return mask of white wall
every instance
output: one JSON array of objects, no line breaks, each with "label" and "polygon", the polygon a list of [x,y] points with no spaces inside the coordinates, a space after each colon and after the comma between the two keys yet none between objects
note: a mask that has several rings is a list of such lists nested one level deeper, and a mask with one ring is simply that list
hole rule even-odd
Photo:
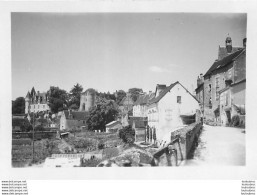
[{"label": "white wall", "polygon": [[25,105],[29,107],[25,109],[28,110],[30,110],[30,112],[37,112],[50,110],[49,106],[46,104],[31,104],[29,105],[27,104]]},{"label": "white wall", "polygon": [[[147,112],[156,110],[156,113],[148,114],[149,126],[153,127],[153,125],[156,129],[157,140],[162,140],[164,137],[169,135],[171,131],[172,131],[176,128],[183,125],[182,121],[180,117],[181,114],[195,114],[197,109],[200,109],[199,104],[180,84],[178,84],[172,88],[171,91],[166,94],[159,102],[154,108],[149,108]],[[177,103],[177,96],[181,96],[181,104]]]}]

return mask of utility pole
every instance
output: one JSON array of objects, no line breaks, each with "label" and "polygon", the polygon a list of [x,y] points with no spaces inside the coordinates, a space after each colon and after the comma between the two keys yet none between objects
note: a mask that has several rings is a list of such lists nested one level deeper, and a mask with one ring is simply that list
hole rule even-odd
[{"label": "utility pole", "polygon": [[33,126],[32,139],[32,163],[34,163],[34,134],[35,120],[35,116],[33,111]]}]

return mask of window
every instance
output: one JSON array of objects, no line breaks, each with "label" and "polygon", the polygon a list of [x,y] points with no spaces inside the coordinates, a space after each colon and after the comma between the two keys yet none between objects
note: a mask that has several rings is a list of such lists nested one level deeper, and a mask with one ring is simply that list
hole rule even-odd
[{"label": "window", "polygon": [[217,76],[215,80],[216,90],[216,94],[215,99],[218,100],[219,98],[219,92],[220,84],[220,80],[219,75],[218,78]]},{"label": "window", "polygon": [[85,121],[83,121],[83,124],[85,124]]},{"label": "window", "polygon": [[219,77],[220,76],[216,77],[215,83],[216,85],[216,89],[220,87],[220,81],[219,83],[220,79]]},{"label": "window", "polygon": [[177,96],[177,103],[181,104],[181,96]]},{"label": "window", "polygon": [[232,70],[231,68],[228,72],[228,78],[231,78],[232,76]]},{"label": "window", "polygon": [[210,87],[212,87],[210,83],[209,86],[209,91],[210,93],[212,88]]}]

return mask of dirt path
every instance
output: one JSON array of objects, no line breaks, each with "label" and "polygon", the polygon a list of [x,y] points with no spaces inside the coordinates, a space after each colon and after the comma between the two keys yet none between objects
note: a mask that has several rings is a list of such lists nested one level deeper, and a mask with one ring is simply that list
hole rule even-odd
[{"label": "dirt path", "polygon": [[227,127],[212,126],[204,125],[202,133],[200,136],[199,144],[195,151],[194,156],[192,160],[187,160],[185,163],[186,166],[213,165],[232,165],[241,166],[245,165],[245,135],[242,131],[242,129]]}]

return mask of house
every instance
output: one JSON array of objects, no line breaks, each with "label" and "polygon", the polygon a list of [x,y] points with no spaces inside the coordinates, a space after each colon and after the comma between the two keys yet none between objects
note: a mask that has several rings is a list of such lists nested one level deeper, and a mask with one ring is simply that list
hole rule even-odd
[{"label": "house", "polygon": [[[193,95],[181,84],[177,81],[178,82],[173,83],[169,86],[157,85],[155,92],[155,97],[150,100],[148,104],[147,114],[148,118],[148,123],[149,127],[156,130],[156,139],[160,142],[165,135],[170,133],[176,128],[184,125],[184,118],[195,116],[196,112],[200,110],[199,103]],[[195,121],[194,118],[191,123]]]},{"label": "house", "polygon": [[198,75],[197,82],[197,88],[195,89],[196,97],[196,98],[199,102],[200,107],[202,114],[204,110],[204,105],[203,107],[204,101],[204,80],[202,72],[199,77]]},{"label": "house", "polygon": [[126,113],[131,110],[133,109],[134,102],[132,98],[130,93],[127,93],[126,95],[121,101],[119,105],[120,105],[119,108],[120,109],[122,113]]},{"label": "house", "polygon": [[116,132],[122,128],[122,125],[120,121],[113,121],[107,124],[106,125],[106,133],[109,133]]},{"label": "house", "polygon": [[46,92],[39,93],[41,92],[37,91],[37,93],[34,88],[34,86],[31,91],[32,92],[28,92],[25,98],[25,112],[26,114],[32,112],[48,111],[50,111],[50,109],[48,105],[48,96]]},{"label": "house", "polygon": [[[225,108],[224,104],[229,102],[224,101],[224,97],[228,97],[232,100],[235,94],[237,97],[238,93],[237,90],[244,94],[245,92],[245,84],[243,84],[246,77],[246,59],[245,61],[246,53],[246,48],[240,48],[233,53],[229,53],[235,51],[229,47],[233,45],[227,45],[228,54],[223,58],[219,60],[216,60],[206,73],[204,76],[204,116],[206,120],[212,121],[225,124],[230,120],[231,116],[231,111],[226,110],[222,109]],[[245,97],[241,97],[242,100],[240,104],[245,101]],[[246,46],[246,39],[243,40],[243,45]],[[224,119],[224,114],[228,117],[226,121]],[[228,39],[232,41],[230,37],[227,37],[226,44]],[[232,95],[231,90],[235,91]],[[223,123],[221,120],[222,117]],[[222,104],[220,108],[221,102]],[[222,99],[219,98],[222,97]]]},{"label": "house", "polygon": [[153,94],[150,90],[149,94],[145,94],[145,93],[139,96],[136,102],[134,103],[133,108],[133,116],[136,117],[147,117],[147,105],[150,99],[154,97],[154,92]]},{"label": "house", "polygon": [[90,113],[82,111],[78,111],[64,110],[61,115],[60,122],[60,130],[75,130],[79,129],[81,130],[85,128],[86,128],[86,121],[88,118]]}]

